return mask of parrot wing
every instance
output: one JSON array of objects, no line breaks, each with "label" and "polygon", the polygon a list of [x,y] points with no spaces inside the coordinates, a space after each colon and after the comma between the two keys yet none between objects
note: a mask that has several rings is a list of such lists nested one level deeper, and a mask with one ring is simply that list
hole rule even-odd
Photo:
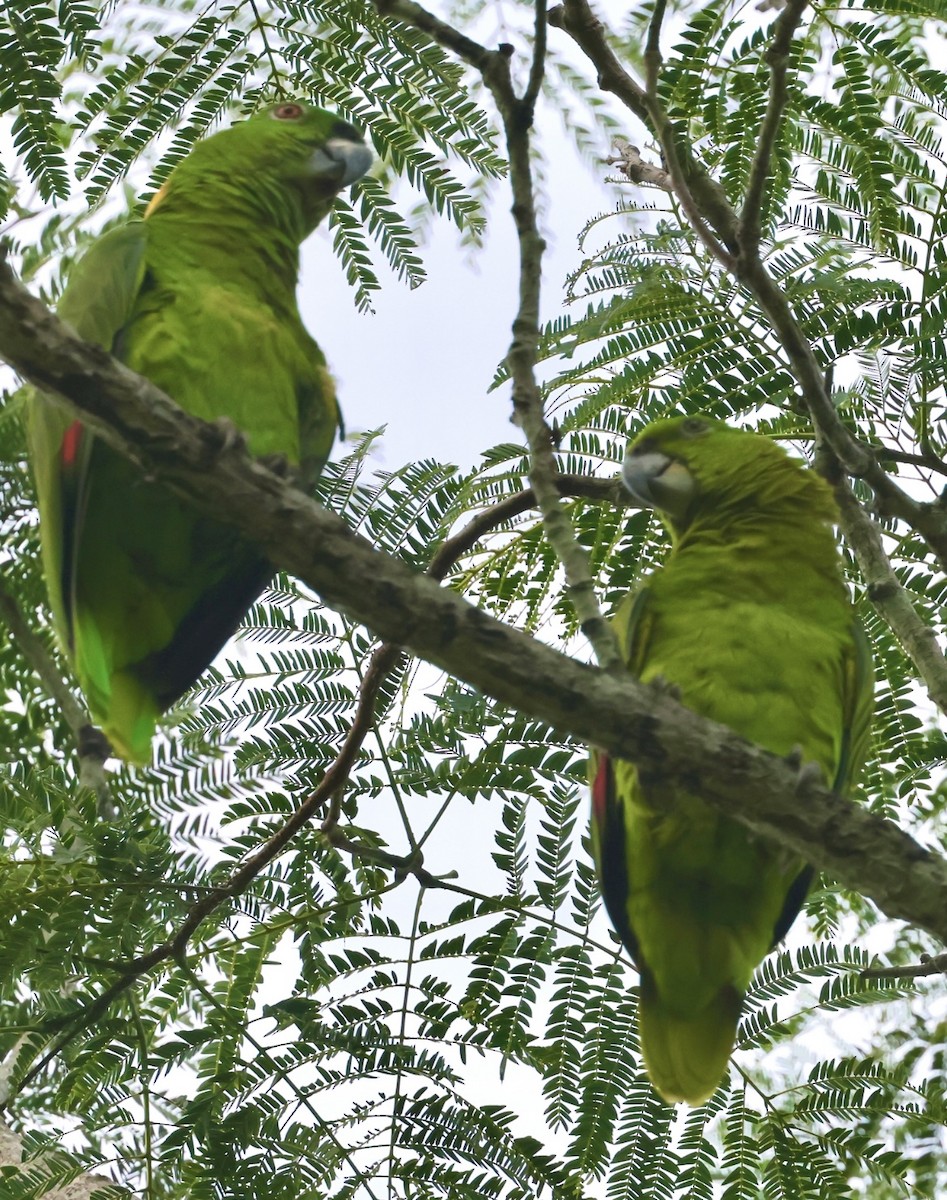
[{"label": "parrot wing", "polygon": [[[53,614],[63,642],[72,648],[71,612],[73,604],[72,589],[75,575],[76,535],[83,507],[84,485],[92,439],[70,408],[55,397],[30,388],[26,422],[35,482],[43,510],[43,562]],[[144,280],[147,237],[145,222],[138,220],[116,227],[99,237],[75,264],[56,310],[84,339],[113,352]]]},{"label": "parrot wing", "polygon": [[838,766],[831,785],[834,791],[845,795],[855,776],[867,759],[870,742],[873,707],[874,677],[870,644],[860,621],[856,619],[852,624],[853,651],[844,657],[843,702],[844,720]]}]

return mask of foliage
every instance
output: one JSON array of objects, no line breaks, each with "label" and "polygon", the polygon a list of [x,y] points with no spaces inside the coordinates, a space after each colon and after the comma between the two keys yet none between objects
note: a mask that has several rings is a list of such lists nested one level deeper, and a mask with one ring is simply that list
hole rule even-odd
[{"label": "foliage", "polygon": [[[863,899],[825,884],[810,899],[810,924],[761,966],[748,1000],[729,1082],[704,1108],[677,1115],[650,1091],[637,1054],[635,976],[601,914],[587,847],[584,748],[404,658],[383,684],[333,831],[311,824],[242,893],[205,919],[184,953],[141,975],[107,1006],[96,1002],[140,956],[165,942],[199,899],[228,878],[317,786],[355,718],[373,639],[284,577],[249,614],[240,638],[170,719],[153,767],[112,776],[118,815],[104,821],[77,779],[69,730],[11,638],[0,640],[2,719],[0,894],[0,1079],[31,1153],[57,1148],[13,1184],[24,1198],[93,1165],[154,1199],[343,1197],[766,1198],[939,1196],[946,1181],[943,983],[884,983],[861,975],[875,950],[901,964],[933,949],[921,934],[884,925]],[[449,54],[363,0],[279,0],[269,6],[117,5],[19,0],[0,9],[0,100],[17,154],[0,192],[24,273],[55,293],[55,269],[87,235],[85,217],[129,175],[148,191],[210,126],[275,94],[303,95],[336,108],[370,132],[382,166],[335,215],[334,242],[361,306],[379,285],[379,254],[410,287],[423,281],[423,260],[389,185],[403,179],[430,210],[477,238],[504,161],[481,87]],[[944,473],[947,168],[943,143],[947,76],[936,67],[941,10],[929,0],[855,0],[811,14],[792,42],[786,118],[776,138],[763,209],[763,256],[835,386],[839,410],[921,496],[936,499]],[[559,424],[563,470],[585,476],[614,474],[626,436],[659,414],[700,410],[755,425],[807,452],[812,439],[780,341],[757,303],[715,266],[669,193],[623,184],[618,208],[590,220],[563,314],[542,331],[550,410]],[[669,19],[660,92],[670,116],[735,204],[748,187],[766,103],[771,16],[732,6],[682,4]],[[423,570],[445,538],[524,486],[526,462],[518,445],[494,446],[468,474],[424,458],[392,474],[373,470],[370,437],[327,469],[320,498],[385,549]],[[874,648],[879,684],[874,756],[864,784],[865,802],[935,840],[943,836],[946,744],[895,636],[875,612],[853,562],[851,581]],[[448,582],[494,614],[582,654],[558,565],[532,511],[497,527],[454,565]],[[3,579],[65,674],[48,623],[16,395],[0,413]],[[568,509],[609,606],[661,558],[664,536],[650,516],[578,499]],[[617,123],[586,66],[553,45],[544,97],[587,155]],[[929,627],[942,639],[944,586],[922,538],[883,516],[898,576]],[[613,34],[626,61],[635,65],[654,6],[644,3]]]}]

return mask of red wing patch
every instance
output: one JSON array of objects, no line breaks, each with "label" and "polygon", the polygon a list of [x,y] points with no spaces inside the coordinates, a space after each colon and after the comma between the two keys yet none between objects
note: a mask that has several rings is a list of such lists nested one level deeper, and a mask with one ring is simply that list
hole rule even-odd
[{"label": "red wing patch", "polygon": [[613,791],[613,774],[609,757],[604,751],[597,751],[598,759],[598,767],[592,787],[592,805],[593,817],[599,829],[604,830],[606,822],[606,816]]},{"label": "red wing patch", "polygon": [[84,432],[84,427],[81,422],[77,420],[67,429],[63,437],[60,454],[62,467],[73,470],[76,464]]}]

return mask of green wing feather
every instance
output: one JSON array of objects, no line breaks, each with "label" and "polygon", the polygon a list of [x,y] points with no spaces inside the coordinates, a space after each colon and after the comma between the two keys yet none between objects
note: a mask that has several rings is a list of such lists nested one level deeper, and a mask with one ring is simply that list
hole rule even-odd
[{"label": "green wing feather", "polygon": [[[64,577],[73,570],[75,549],[73,535],[77,513],[81,510],[80,494],[88,448],[76,437],[71,461],[67,468],[63,462],[63,441],[68,430],[77,424],[74,414],[56,399],[31,388],[26,411],[27,433],[33,474],[42,509],[42,545],[44,569],[53,613],[62,642],[71,646],[72,640],[67,611],[67,597],[63,593]],[[86,340],[110,350],[130,314],[143,277],[146,236],[144,221],[131,221],[102,235],[74,266],[57,311]]]},{"label": "green wing feather", "polygon": [[[702,419],[677,419],[646,428],[629,452],[640,476],[638,498],[659,508],[671,529],[673,549],[664,567],[620,606],[614,622],[627,667],[645,683],[661,677],[680,690],[683,703],[780,755],[799,749],[841,792],[849,789],[867,753],[872,695],[870,655],[845,593],[831,523],[835,510],[825,484],[765,438]],[[674,791],[655,778],[642,779],[634,766],[593,750],[590,765],[593,804],[592,841],[605,904],[613,923],[641,972],[640,1017],[643,1054],[654,1085],[667,1100],[700,1103],[714,1092],[726,1070],[744,994],[756,965],[785,934],[804,901],[812,876],[811,868],[775,844],[765,843],[702,802],[698,785]]]}]

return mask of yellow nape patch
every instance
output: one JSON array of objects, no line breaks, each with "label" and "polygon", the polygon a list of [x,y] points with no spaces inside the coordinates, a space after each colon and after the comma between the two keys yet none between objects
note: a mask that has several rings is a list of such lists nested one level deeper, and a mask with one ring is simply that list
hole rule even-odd
[{"label": "yellow nape patch", "polygon": [[149,202],[145,210],[144,217],[147,218],[160,206],[166,195],[168,190],[168,182],[166,181],[153,196]]}]

